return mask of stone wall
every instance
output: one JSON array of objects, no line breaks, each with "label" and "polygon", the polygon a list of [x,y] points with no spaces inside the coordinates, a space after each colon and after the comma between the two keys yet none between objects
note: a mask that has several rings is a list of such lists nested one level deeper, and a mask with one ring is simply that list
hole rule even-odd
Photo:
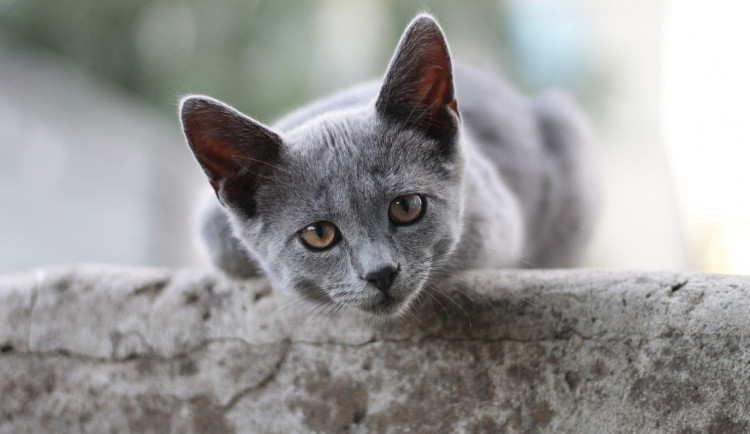
[{"label": "stone wall", "polygon": [[334,313],[273,292],[264,280],[234,282],[208,271],[80,265],[0,276],[0,432],[169,432],[173,433],[276,432],[709,432],[750,432],[750,277],[716,275],[577,270],[557,271],[475,271],[458,276],[424,297],[413,316],[388,324],[368,324],[346,313]]}]

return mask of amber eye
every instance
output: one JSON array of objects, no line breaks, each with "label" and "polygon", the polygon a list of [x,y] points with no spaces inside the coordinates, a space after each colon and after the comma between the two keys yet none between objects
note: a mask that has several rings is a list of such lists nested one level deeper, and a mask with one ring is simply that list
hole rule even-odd
[{"label": "amber eye", "polygon": [[321,221],[309,225],[300,232],[300,239],[309,247],[318,250],[322,250],[330,247],[338,241],[339,235],[338,229],[331,222]]},{"label": "amber eye", "polygon": [[401,225],[407,225],[416,222],[423,214],[425,207],[425,202],[421,195],[415,194],[411,194],[398,197],[391,202],[389,209],[389,217],[394,224]]}]

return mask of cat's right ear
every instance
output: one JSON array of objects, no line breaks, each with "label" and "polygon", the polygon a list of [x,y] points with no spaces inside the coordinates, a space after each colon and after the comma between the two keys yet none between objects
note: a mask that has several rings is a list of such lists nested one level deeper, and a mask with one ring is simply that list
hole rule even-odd
[{"label": "cat's right ear", "polygon": [[245,210],[249,216],[254,214],[255,208],[253,195],[259,183],[277,168],[282,145],[282,139],[268,128],[219,101],[203,96],[189,96],[182,100],[180,106],[180,115],[184,133],[189,146],[208,178],[220,202],[225,205],[234,204]]},{"label": "cat's right ear", "polygon": [[459,117],[454,91],[451,59],[446,39],[440,27],[433,17],[426,15],[420,15],[411,22],[404,33],[388,68],[376,105],[376,110],[384,117],[419,129],[436,138],[454,137],[458,129]]}]

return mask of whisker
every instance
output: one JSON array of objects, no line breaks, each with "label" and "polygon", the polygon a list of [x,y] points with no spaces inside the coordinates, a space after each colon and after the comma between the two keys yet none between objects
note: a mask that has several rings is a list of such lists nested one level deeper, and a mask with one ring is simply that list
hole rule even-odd
[{"label": "whisker", "polygon": [[318,328],[327,317],[330,313],[332,311],[340,304],[338,303],[332,303],[324,306],[318,313],[315,323],[309,325],[313,328]]},{"label": "whisker", "polygon": [[434,289],[440,294],[444,296],[455,305],[463,312],[466,317],[469,324],[469,327],[472,327],[471,321],[469,316],[465,309],[457,302],[446,293],[442,291],[438,288],[438,286],[431,282],[430,283],[433,289]]},{"label": "whisker", "polygon": [[[283,356],[278,368],[275,372],[281,372],[284,367],[287,360],[288,356],[291,351],[292,347],[294,343],[290,341],[288,346]],[[272,382],[272,387],[277,388],[280,386],[278,382]]]},{"label": "whisker", "polygon": [[289,173],[289,170],[280,166],[263,160],[257,159],[244,155],[241,157],[241,161],[243,162],[247,161],[255,163],[259,163],[270,167],[281,172]]},{"label": "whisker", "polygon": [[427,286],[423,289],[425,289],[425,293],[437,302],[438,302],[444,311],[447,317],[448,316],[449,316],[448,312],[444,305],[434,296],[429,292],[429,288]]}]

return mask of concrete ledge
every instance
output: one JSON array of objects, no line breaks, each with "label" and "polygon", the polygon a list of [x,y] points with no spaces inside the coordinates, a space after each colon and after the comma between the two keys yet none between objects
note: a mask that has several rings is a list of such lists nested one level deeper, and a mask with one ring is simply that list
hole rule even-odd
[{"label": "concrete ledge", "polygon": [[367,325],[346,314],[326,320],[327,310],[301,304],[273,291],[264,280],[232,281],[207,271],[82,265],[0,276],[0,432],[351,432],[722,432],[749,432],[750,422],[750,277],[712,275],[575,270],[561,271],[478,271],[462,274],[426,296],[413,318],[389,324]]}]

